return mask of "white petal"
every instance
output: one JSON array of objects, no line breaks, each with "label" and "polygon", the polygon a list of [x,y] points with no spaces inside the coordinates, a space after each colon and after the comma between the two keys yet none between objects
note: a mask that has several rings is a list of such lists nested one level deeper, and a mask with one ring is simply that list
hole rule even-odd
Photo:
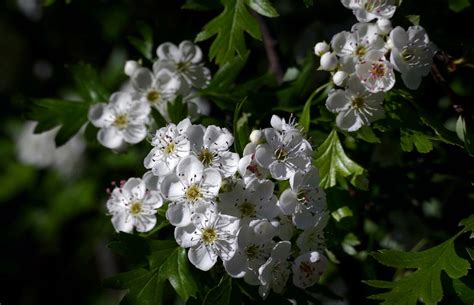
[{"label": "white petal", "polygon": [[135,89],[141,92],[144,92],[151,88],[154,82],[154,77],[152,73],[149,69],[145,68],[140,68],[132,75],[131,80],[132,84]]},{"label": "white petal", "polygon": [[135,218],[135,222],[136,230],[139,232],[147,232],[153,229],[156,224],[157,220],[155,215],[140,215]]},{"label": "white petal", "polygon": [[229,260],[223,262],[225,269],[229,275],[235,278],[239,278],[244,277],[247,272],[248,269],[246,260],[246,256],[237,251],[233,257]]},{"label": "white petal", "polygon": [[185,192],[185,188],[180,179],[174,174],[170,174],[164,178],[161,184],[161,190],[164,197],[170,199],[168,200],[174,201],[178,200],[184,197]]},{"label": "white petal", "polygon": [[97,137],[98,141],[104,146],[111,149],[117,149],[121,147],[123,143],[123,139],[122,135],[118,132],[117,128],[113,127],[107,127],[109,128],[104,128],[99,130]]},{"label": "white petal", "polygon": [[180,51],[183,57],[184,62],[185,61],[189,61],[193,63],[198,63],[201,61],[202,57],[202,52],[200,48],[196,45],[190,41],[184,41],[180,43],[179,48]]},{"label": "white petal", "polygon": [[176,227],[174,232],[174,236],[176,241],[181,247],[186,248],[192,247],[198,244],[200,240],[200,237],[198,233],[197,235],[196,227],[192,224],[190,224],[184,227]]},{"label": "white petal", "polygon": [[159,59],[165,59],[172,60],[178,63],[181,59],[181,54],[177,46],[172,43],[168,42],[166,42],[162,44],[157,48],[157,55]]},{"label": "white petal", "polygon": [[268,168],[273,161],[273,151],[271,147],[267,144],[262,144],[257,147],[257,149],[255,155],[255,159],[257,163],[261,166],[265,168]]},{"label": "white petal", "polygon": [[134,224],[133,219],[130,215],[124,212],[125,213],[118,213],[113,215],[111,220],[114,228],[117,232],[121,231],[123,232],[130,233],[134,230],[133,229]]},{"label": "white petal", "polygon": [[351,109],[344,112],[339,113],[337,117],[336,118],[336,125],[340,128],[344,130],[351,131],[355,131],[362,127],[362,122],[359,118],[358,116],[353,109]]},{"label": "white petal", "polygon": [[137,178],[131,178],[123,185],[123,189],[128,191],[134,198],[139,199],[143,199],[145,195],[146,189],[145,184],[141,179]]},{"label": "white petal", "polygon": [[408,38],[409,38],[407,33],[402,27],[398,26],[392,30],[390,34],[390,38],[392,42],[392,43],[396,48],[401,50],[404,47],[408,44]]},{"label": "white petal", "polygon": [[176,168],[176,173],[182,182],[186,185],[190,185],[194,183],[198,183],[202,179],[204,168],[203,164],[194,156],[190,155],[183,158],[179,163]]},{"label": "white petal", "polygon": [[215,254],[208,252],[208,250],[205,246],[201,245],[197,247],[192,247],[188,252],[188,257],[190,261],[194,266],[203,271],[207,271],[211,269],[215,264],[217,261],[217,257]]},{"label": "white petal", "polygon": [[351,106],[351,102],[349,98],[344,90],[336,90],[332,92],[331,92],[328,97],[326,101],[326,106],[329,111],[334,112],[339,112],[346,109]]},{"label": "white petal", "polygon": [[210,198],[214,198],[218,195],[222,180],[222,178],[220,174],[217,170],[210,168],[203,170],[203,178],[201,182],[201,187],[206,191],[205,196],[205,197]]},{"label": "white petal", "polygon": [[110,118],[110,114],[111,114],[108,110],[105,103],[98,103],[100,104],[95,104],[90,107],[88,114],[88,118],[91,123],[96,127],[105,127],[110,124],[106,124],[111,120]]},{"label": "white petal", "polygon": [[285,215],[290,215],[294,212],[296,207],[298,203],[297,199],[297,195],[290,189],[285,189],[287,190],[284,190],[280,197],[279,205]]},{"label": "white petal", "polygon": [[188,205],[185,203],[171,203],[168,208],[166,212],[166,217],[173,226],[180,227],[188,226],[191,222],[191,212],[189,209]]},{"label": "white petal", "polygon": [[280,162],[276,161],[271,163],[269,167],[270,173],[273,178],[277,180],[284,180],[289,179],[291,175],[293,172],[284,162]]},{"label": "white petal", "polygon": [[124,141],[131,144],[135,144],[141,142],[146,136],[147,132],[147,128],[143,125],[130,125],[124,130],[123,135]]}]

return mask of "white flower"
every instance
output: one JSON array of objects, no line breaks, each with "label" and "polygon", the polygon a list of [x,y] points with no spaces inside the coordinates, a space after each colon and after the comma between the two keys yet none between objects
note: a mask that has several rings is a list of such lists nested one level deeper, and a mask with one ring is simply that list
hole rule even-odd
[{"label": "white flower", "polygon": [[180,160],[184,157],[190,154],[191,148],[191,144],[187,138],[186,131],[191,124],[190,119],[185,119],[177,125],[170,123],[165,127],[159,129],[153,138],[151,143],[154,147],[147,156],[144,161],[145,168],[152,169],[155,176],[163,176],[168,174],[173,171]]},{"label": "white flower", "polygon": [[279,180],[284,180],[288,179],[298,171],[305,171],[309,166],[311,162],[310,157],[312,153],[312,149],[310,145],[302,136],[300,132],[293,128],[290,132],[280,132],[274,128],[268,128],[264,130],[267,143],[258,145],[256,149],[255,156],[256,161],[261,167],[268,168],[273,178]]},{"label": "white flower", "polygon": [[383,91],[384,92],[388,91],[394,87],[395,83],[395,76],[392,64],[385,59],[382,52],[374,51],[370,51],[364,61],[362,61],[356,65],[356,74],[360,80],[362,84],[366,87],[369,92],[375,93]]},{"label": "white flower", "polygon": [[302,253],[303,252],[322,251],[326,248],[324,235],[323,231],[327,224],[329,219],[329,213],[324,213],[319,215],[320,216],[311,228],[305,230],[297,237],[296,244]]},{"label": "white flower", "polygon": [[240,218],[246,223],[254,219],[266,219],[271,220],[279,214],[279,209],[277,205],[277,199],[274,193],[274,184],[269,180],[262,180],[254,179],[246,186],[241,183],[237,183],[231,191],[220,194],[218,207],[221,212],[225,214]]},{"label": "white flower", "polygon": [[106,147],[113,149],[119,149],[125,145],[125,143],[134,144],[140,142],[146,137],[147,131],[146,125],[149,120],[148,116],[150,112],[150,108],[148,104],[134,100],[130,93],[118,92],[112,95],[108,104],[102,103],[96,104],[91,107],[89,111],[88,117],[92,124],[100,129],[97,136],[99,142]]},{"label": "white flower", "polygon": [[192,222],[188,226],[175,228],[175,238],[178,244],[185,248],[191,248],[188,252],[188,257],[191,263],[199,269],[205,271],[211,269],[217,261],[218,256],[224,261],[231,259],[236,251],[236,235],[239,227],[239,223],[238,219],[229,216],[212,213],[206,213],[204,214],[195,214],[192,218]]},{"label": "white flower", "polygon": [[259,288],[259,293],[264,300],[268,295],[271,289],[277,293],[282,293],[286,285],[290,272],[290,264],[287,260],[290,254],[291,248],[291,243],[288,241],[280,241],[273,249],[270,257],[259,269],[259,278],[261,285]]},{"label": "white flower", "polygon": [[384,117],[384,109],[382,104],[385,95],[381,92],[377,93],[370,93],[361,84],[357,77],[353,76],[348,80],[348,87],[344,90],[334,90],[329,93],[328,98],[326,102],[326,106],[328,110],[334,113],[338,113],[336,119],[336,123],[339,128],[352,132],[357,130],[363,126],[368,125],[374,121]]},{"label": "white flower", "polygon": [[162,69],[166,69],[173,72],[180,78],[181,82],[180,94],[187,95],[192,87],[199,89],[205,87],[209,82],[211,77],[209,69],[203,66],[200,62],[202,58],[202,51],[198,46],[189,41],[182,41],[178,47],[170,42],[162,43],[157,49],[158,60],[153,64],[153,69],[156,73]]},{"label": "white flower", "polygon": [[214,210],[214,201],[220,189],[222,178],[218,171],[211,168],[205,169],[202,164],[195,156],[191,155],[183,158],[176,167],[176,174],[171,174],[165,177],[161,185],[162,192],[166,199],[171,201],[166,213],[166,217],[173,226],[186,226],[191,222],[190,217],[196,212],[203,213],[207,210]]},{"label": "white flower", "polygon": [[414,90],[418,88],[421,82],[422,78],[430,73],[431,68],[436,50],[435,46],[431,43],[428,36],[423,28],[419,26],[410,26],[407,31],[400,27],[396,27],[390,34],[390,38],[392,45],[390,60],[396,70],[402,74],[402,78],[406,86],[410,89]]},{"label": "white flower", "polygon": [[132,232],[134,226],[138,232],[146,232],[152,230],[156,223],[156,210],[162,206],[163,200],[157,191],[147,191],[144,181],[138,178],[131,178],[120,188],[115,188],[112,192],[111,196],[107,203],[108,212],[112,215],[112,223],[116,231]]},{"label": "white flower", "polygon": [[257,145],[252,143],[248,143],[245,147],[243,153],[243,157],[239,161],[238,168],[239,172],[245,183],[247,183],[251,180],[255,179],[264,179],[268,177],[269,173],[268,169],[261,166],[256,162],[255,158],[255,154]]},{"label": "white flower", "polygon": [[393,16],[396,10],[395,0],[341,0],[342,4],[347,8],[352,9],[354,14],[360,22],[368,22],[374,19],[378,18],[378,19],[382,18],[389,19]]},{"label": "white flower", "polygon": [[228,150],[233,143],[234,139],[231,133],[226,129],[211,125],[205,128],[201,125],[193,125],[188,128],[187,133],[189,139],[191,143],[191,147],[198,158],[206,168],[215,168],[225,177],[233,176],[238,169],[239,155]]},{"label": "white flower", "polygon": [[293,282],[295,286],[304,289],[312,286],[317,283],[320,277],[326,269],[327,265],[327,260],[324,255],[323,255],[318,252],[314,251],[312,252],[306,253],[297,257],[293,263],[292,267],[293,275]]},{"label": "white flower", "polygon": [[176,94],[180,87],[180,79],[174,76],[172,72],[166,69],[162,69],[153,73],[148,68],[138,68],[132,76],[131,81],[132,85],[140,100],[147,103],[158,110],[163,117],[168,118],[167,108],[168,102],[174,100],[176,96]]},{"label": "white flower", "polygon": [[313,226],[325,211],[326,207],[325,193],[319,186],[319,175],[316,169],[313,168],[306,173],[295,173],[295,175],[290,178],[290,188],[284,190],[280,197],[279,205],[284,213],[287,215],[292,215],[293,222],[298,229],[306,229]]},{"label": "white flower", "polygon": [[[354,65],[359,61],[364,60],[369,53],[373,51],[384,53],[385,42],[380,35],[378,27],[374,24],[362,23],[358,23],[353,26],[351,32],[344,31],[337,34],[332,38],[331,43],[333,49],[338,56],[342,58],[346,58],[349,57],[352,61]],[[350,62],[349,60],[346,65]]]},{"label": "white flower", "polygon": [[240,228],[237,239],[237,248],[233,257],[229,260],[224,262],[224,266],[228,274],[236,278],[243,278],[248,284],[257,285],[260,283],[258,279],[258,270],[268,259],[275,243],[272,239],[274,235],[275,228],[266,220],[253,220],[249,225],[245,225]]},{"label": "white flower", "polygon": [[320,56],[324,55],[327,52],[329,52],[330,48],[329,44],[323,41],[324,42],[318,42],[314,47],[314,51],[315,55]]}]

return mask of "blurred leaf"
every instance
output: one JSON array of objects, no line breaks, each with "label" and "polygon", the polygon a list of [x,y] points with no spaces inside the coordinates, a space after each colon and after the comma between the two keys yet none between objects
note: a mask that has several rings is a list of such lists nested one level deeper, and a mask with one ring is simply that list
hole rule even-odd
[{"label": "blurred leaf", "polygon": [[140,35],[140,38],[135,37],[131,36],[127,37],[130,43],[148,60],[152,61],[153,57],[152,50],[153,52],[153,32],[151,28],[147,24],[143,23],[138,23],[138,31]]},{"label": "blurred leaf", "polygon": [[246,144],[247,144],[250,133],[248,122],[248,117],[244,115],[244,116],[240,117],[243,106],[246,101],[245,97],[236,107],[234,114],[233,122],[234,134],[234,147],[235,151],[240,155],[242,155],[244,149]]},{"label": "blurred leaf", "polygon": [[188,258],[187,257],[185,248],[177,247],[168,257],[164,262],[161,267],[159,272],[159,276],[160,280],[168,280],[178,294],[182,300],[187,301],[190,296],[195,297],[198,289],[195,281],[189,268]]},{"label": "blurred leaf", "polygon": [[311,118],[310,114],[311,106],[311,99],[308,99],[303,108],[302,114],[301,114],[299,122],[299,125],[301,125],[307,133],[309,130]]},{"label": "blurred leaf", "polygon": [[331,213],[331,216],[338,222],[344,218],[348,217],[352,217],[353,215],[352,211],[349,207],[345,206],[344,206]]},{"label": "blurred leaf", "polygon": [[69,69],[75,82],[77,90],[83,101],[90,104],[100,102],[108,102],[110,94],[104,86],[100,77],[98,73],[91,65],[87,64],[77,64],[69,67]]},{"label": "blurred leaf", "polygon": [[381,141],[379,137],[374,133],[373,129],[369,126],[364,126],[358,130],[357,131],[356,133],[357,137],[369,143],[381,143]]},{"label": "blurred leaf", "polygon": [[186,3],[182,5],[181,9],[186,9],[200,11],[206,11],[216,9],[221,7],[220,1],[218,0],[186,0]]},{"label": "blurred leaf", "polygon": [[80,129],[88,120],[87,116],[89,107],[89,105],[85,103],[55,99],[38,99],[33,101],[33,107],[29,115],[29,118],[38,122],[38,123],[35,129],[35,133],[43,132],[51,129],[57,126],[61,126],[55,138],[56,145],[60,146],[64,144],[77,133]]},{"label": "blurred leaf", "polygon": [[304,3],[306,7],[310,7],[310,6],[314,5],[314,0],[303,0]]},{"label": "blurred leaf", "polygon": [[401,129],[401,142],[400,142],[402,150],[406,152],[410,152],[414,149],[412,148],[416,146],[416,150],[421,153],[428,153],[433,149],[433,145],[430,139],[425,135],[419,132],[415,131],[410,131],[405,129]]},{"label": "blurred leaf", "polygon": [[420,16],[418,15],[407,15],[406,17],[413,25],[418,26],[420,22]]},{"label": "blurred leaf", "polygon": [[[464,142],[464,146],[467,152],[472,156],[474,156],[474,133],[472,129],[472,120],[470,120],[462,115],[460,115],[456,123],[456,132],[458,137]],[[466,124],[466,120],[470,122],[471,123]]]},{"label": "blurred leaf", "polygon": [[210,290],[206,295],[203,302],[203,305],[229,305],[231,300],[232,280],[230,276],[224,275],[218,285]]},{"label": "blurred leaf", "polygon": [[220,66],[219,70],[215,74],[207,88],[203,89],[203,91],[210,90],[220,91],[225,90],[231,87],[235,81],[241,71],[245,65],[248,59],[250,52],[248,51],[241,56],[237,56],[228,61],[224,64]]},{"label": "blurred leaf", "polygon": [[177,96],[173,102],[168,103],[168,114],[171,122],[178,124],[179,122],[187,117],[188,113],[187,105],[183,102],[183,100],[182,96]]},{"label": "blurred leaf", "polygon": [[467,8],[471,6],[470,0],[449,0],[449,8],[453,11],[458,13]]},{"label": "blurred leaf", "polygon": [[306,95],[310,89],[314,87],[314,81],[312,76],[315,72],[314,65],[314,54],[308,54],[304,61],[300,72],[294,81],[290,83],[288,87],[278,91],[277,94],[279,102],[279,106],[287,106],[294,101]]},{"label": "blurred leaf", "polygon": [[455,241],[462,233],[474,230],[474,214],[460,223],[466,227],[450,239],[439,245],[427,250],[419,252],[406,252],[394,250],[383,250],[370,254],[381,263],[390,267],[409,269],[416,269],[416,271],[405,276],[401,279],[393,282],[373,280],[365,282],[369,285],[378,288],[385,288],[391,291],[371,296],[371,299],[383,300],[382,304],[387,305],[405,304],[406,305],[416,305],[421,297],[427,305],[433,305],[438,303],[443,298],[443,290],[441,282],[441,274],[443,271],[452,279],[458,279],[466,275],[471,266],[467,260],[457,255],[455,248]]},{"label": "blurred leaf", "polygon": [[3,169],[0,175],[0,185],[3,185],[0,189],[0,203],[6,202],[6,201],[19,193],[23,191],[34,183],[36,175],[36,171],[33,167],[27,166],[13,162],[8,162],[7,164],[3,165]]},{"label": "blurred leaf", "polygon": [[278,17],[279,15],[278,13],[269,0],[246,0],[247,5],[255,11],[261,15],[268,17]]},{"label": "blurred leaf", "polygon": [[356,235],[352,233],[348,233],[344,238],[344,239],[341,245],[343,249],[347,254],[352,256],[357,254],[357,250],[353,247],[360,245],[360,242]]},{"label": "blurred leaf", "polygon": [[[319,170],[321,177],[320,186],[326,189],[336,185],[336,181],[341,180],[346,177],[350,177],[354,178],[362,175],[366,172],[362,167],[350,159],[345,153],[341,144],[336,130],[333,130],[324,142],[317,150],[315,158],[315,163]],[[350,182],[354,184],[354,179]]]},{"label": "blurred leaf", "polygon": [[122,232],[121,232],[116,235],[116,240],[110,242],[108,246],[113,252],[118,254],[127,259],[127,260],[132,266],[145,265],[148,263],[147,257],[150,252],[150,248],[146,239],[136,235]]},{"label": "blurred leaf", "polygon": [[222,65],[231,60],[237,55],[242,57],[247,51],[244,35],[244,32],[259,40],[261,39],[261,35],[258,23],[255,19],[249,12],[245,5],[245,0],[221,0],[225,10],[218,16],[205,25],[203,30],[196,37],[196,42],[206,40],[217,34],[217,36],[210,47],[209,54],[209,58],[218,64]]}]

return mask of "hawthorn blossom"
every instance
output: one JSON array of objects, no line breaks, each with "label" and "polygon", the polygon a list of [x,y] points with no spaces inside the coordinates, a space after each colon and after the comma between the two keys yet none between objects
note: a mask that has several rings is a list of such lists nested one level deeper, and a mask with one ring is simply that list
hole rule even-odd
[{"label": "hawthorn blossom", "polygon": [[390,62],[385,59],[383,52],[376,51],[372,51],[367,54],[365,59],[356,65],[356,74],[362,83],[366,88],[369,92],[373,93],[382,92],[386,92],[392,89],[395,84],[395,75],[393,70],[393,66]]},{"label": "hawthorn blossom", "polygon": [[161,44],[157,49],[158,60],[154,63],[153,68],[155,74],[164,69],[171,71],[174,75],[180,79],[180,94],[187,95],[192,87],[199,89],[208,85],[211,77],[210,70],[201,64],[202,57],[202,53],[201,49],[190,41],[183,41],[177,46],[172,43],[168,42]]},{"label": "hawthorn blossom", "polygon": [[290,263],[288,259],[290,255],[291,247],[291,243],[288,241],[281,241],[276,244],[272,250],[270,258],[259,268],[259,278],[261,285],[259,288],[259,294],[264,299],[267,297],[271,288],[276,293],[281,294],[286,286],[287,281],[290,274]]},{"label": "hawthorn blossom", "polygon": [[388,19],[392,18],[397,8],[395,0],[341,0],[342,4],[347,8],[352,9],[354,14],[359,22],[369,22],[375,19],[379,19],[383,18]]},{"label": "hawthorn blossom", "polygon": [[176,94],[180,87],[180,79],[174,76],[172,72],[166,69],[162,69],[153,73],[148,68],[138,68],[131,77],[131,83],[139,99],[144,102],[149,103],[151,107],[156,108],[163,117],[168,117],[167,108],[167,103],[175,99]]},{"label": "hawthorn blossom", "polygon": [[164,176],[173,171],[180,160],[184,157],[190,154],[191,149],[191,145],[187,137],[186,132],[191,123],[189,119],[183,120],[177,125],[170,123],[165,127],[163,127],[158,130],[153,138],[151,143],[154,147],[147,156],[144,161],[145,168],[152,169],[155,176]]},{"label": "hawthorn blossom", "polygon": [[310,228],[325,211],[326,206],[325,193],[319,186],[319,175],[316,169],[314,167],[306,173],[295,173],[295,175],[290,178],[290,188],[284,190],[280,196],[279,205],[284,213],[287,215],[292,215],[292,220],[296,227],[300,229],[305,229]]},{"label": "hawthorn blossom", "polygon": [[133,231],[133,227],[139,232],[146,232],[152,230],[156,223],[156,210],[164,204],[159,192],[153,191],[147,191],[144,180],[137,178],[130,178],[122,187],[118,187],[113,190],[110,198],[107,202],[107,208],[110,215],[112,215],[112,224],[117,232],[121,231],[129,233]]},{"label": "hawthorn blossom", "polygon": [[297,287],[304,289],[312,286],[317,283],[320,277],[326,269],[327,265],[327,260],[325,256],[316,251],[311,252],[307,253],[301,255],[296,258],[292,265],[293,279],[293,284]]},{"label": "hawthorn blossom", "polygon": [[305,230],[297,237],[296,244],[302,253],[303,252],[322,251],[326,248],[324,235],[323,231],[327,224],[329,219],[329,213],[324,213],[319,215],[318,219],[315,221],[312,227]]},{"label": "hawthorn blossom", "polygon": [[91,123],[100,129],[97,136],[98,141],[107,148],[114,149],[121,149],[126,143],[133,144],[140,142],[146,137],[147,131],[147,125],[149,121],[148,116],[150,112],[150,107],[145,103],[133,99],[133,97],[130,93],[118,92],[112,95],[108,104],[103,103],[95,104],[89,110],[88,117]]},{"label": "hawthorn blossom", "polygon": [[260,283],[258,279],[258,269],[266,262],[270,255],[275,243],[272,239],[274,235],[275,231],[271,223],[270,224],[267,220],[260,219],[249,222],[249,225],[245,225],[240,228],[237,239],[237,248],[234,255],[230,260],[224,261],[224,266],[228,274],[236,278],[244,278],[245,282],[251,285],[257,285]]},{"label": "hawthorn blossom", "polygon": [[231,133],[226,129],[211,125],[206,128],[201,125],[192,125],[187,130],[187,136],[191,143],[191,147],[196,156],[206,168],[215,168],[225,177],[229,177],[234,175],[238,168],[239,156],[237,153],[230,152],[229,149],[233,143],[234,139]]},{"label": "hawthorn blossom", "polygon": [[257,144],[252,143],[248,143],[244,149],[242,158],[239,161],[238,170],[245,183],[249,182],[250,180],[257,179],[264,179],[268,177],[269,173],[268,169],[261,166],[257,163],[255,157],[255,153],[257,148]]},{"label": "hawthorn blossom", "polygon": [[362,85],[357,77],[353,76],[348,81],[347,88],[344,90],[332,90],[329,94],[326,102],[326,106],[329,111],[338,114],[336,118],[336,125],[340,128],[351,132],[360,129],[362,126],[367,125],[374,121],[384,117],[384,109],[382,104],[383,102],[384,96],[383,92],[373,93],[370,92]]},{"label": "hawthorn blossom", "polygon": [[185,227],[177,227],[174,234],[177,242],[181,247],[189,248],[188,255],[189,261],[200,270],[207,271],[213,267],[219,257],[224,261],[231,259],[236,251],[236,235],[239,227],[239,223],[238,219],[233,217],[216,213],[206,213],[193,215],[190,224]]},{"label": "hawthorn blossom", "polygon": [[209,209],[214,210],[214,201],[220,189],[222,179],[220,174],[216,169],[210,168],[205,169],[202,164],[195,156],[191,155],[183,158],[176,167],[176,174],[173,173],[165,177],[161,184],[161,190],[165,198],[171,202],[165,215],[172,225],[180,227],[188,225],[191,221],[191,216],[195,213],[203,213]]},{"label": "hawthorn blossom", "polygon": [[424,29],[420,26],[410,26],[406,32],[402,27],[397,27],[392,30],[390,34],[390,39],[392,46],[390,60],[396,70],[401,73],[404,84],[410,89],[414,90],[418,88],[423,77],[429,74],[433,63],[433,58],[436,52],[435,46],[430,42],[429,38]]},{"label": "hawthorn blossom", "polygon": [[249,185],[243,185],[243,183],[237,183],[231,191],[220,194],[219,201],[219,209],[222,213],[242,219],[242,223],[247,223],[251,220],[256,219],[266,219],[271,220],[279,214],[279,209],[277,205],[277,199],[274,193],[274,184],[269,180],[262,180],[254,179],[247,184]]}]

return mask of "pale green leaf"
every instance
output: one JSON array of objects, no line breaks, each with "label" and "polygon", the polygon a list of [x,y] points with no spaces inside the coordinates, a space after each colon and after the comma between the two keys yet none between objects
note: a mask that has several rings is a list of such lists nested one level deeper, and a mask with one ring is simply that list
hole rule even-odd
[{"label": "pale green leaf", "polygon": [[[366,171],[362,167],[350,159],[345,153],[341,144],[336,130],[333,130],[317,150],[315,158],[315,163],[319,170],[321,177],[320,186],[326,189],[335,186],[337,181],[347,177],[352,177],[352,178],[363,175]],[[355,180],[352,179],[353,184]]]},{"label": "pale green leaf", "polygon": [[279,15],[277,11],[273,6],[269,0],[246,0],[246,1],[250,8],[251,8],[255,11],[261,15],[268,17],[278,17]]},{"label": "pale green leaf", "polygon": [[209,55],[210,59],[215,61],[217,64],[222,65],[234,58],[236,56],[244,56],[247,51],[244,34],[245,32],[257,39],[261,40],[261,35],[258,23],[248,10],[245,4],[245,0],[221,0],[225,10],[218,16],[205,25],[202,31],[196,37],[196,42],[206,40],[217,35],[210,48]]},{"label": "pale green leaf", "polygon": [[411,130],[401,129],[401,147],[403,151],[407,152],[411,152],[414,146],[418,152],[423,153],[428,153],[433,149],[433,145],[430,139],[425,135],[420,132],[415,131]]}]

